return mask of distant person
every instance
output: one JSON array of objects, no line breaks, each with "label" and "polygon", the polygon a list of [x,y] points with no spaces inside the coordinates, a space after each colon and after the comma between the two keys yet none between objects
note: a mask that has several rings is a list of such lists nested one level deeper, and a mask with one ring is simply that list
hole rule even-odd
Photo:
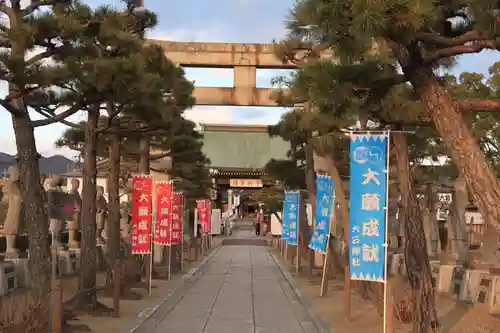
[{"label": "distant person", "polygon": [[202,225],[199,222],[197,225],[197,238],[201,238],[201,237],[203,233]]},{"label": "distant person", "polygon": [[255,231],[256,235],[260,235],[261,233],[261,223],[260,219],[261,219],[259,212],[256,216],[255,225],[254,223]]}]

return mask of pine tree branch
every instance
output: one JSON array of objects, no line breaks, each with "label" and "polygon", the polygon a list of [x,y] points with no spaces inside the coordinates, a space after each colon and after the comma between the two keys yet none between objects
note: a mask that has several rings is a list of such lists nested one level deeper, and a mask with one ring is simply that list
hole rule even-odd
[{"label": "pine tree branch", "polygon": [[50,112],[39,109],[33,109],[38,113],[47,118],[44,119],[32,121],[32,127],[39,127],[49,125],[58,122],[70,127],[80,129],[81,127],[80,125],[64,120],[68,117],[75,114],[81,110],[82,105],[76,104],[69,108],[69,109],[58,114],[51,114]]},{"label": "pine tree branch", "polygon": [[454,102],[456,106],[463,112],[484,111],[496,112],[500,112],[500,100],[492,99],[479,99],[471,98],[469,99],[458,100]]},{"label": "pine tree branch", "polygon": [[487,40],[487,38],[481,36],[480,32],[477,30],[471,30],[457,37],[446,37],[436,33],[425,32],[421,32],[416,34],[416,40],[435,46],[442,47],[449,47],[462,45],[470,42]]},{"label": "pine tree branch", "polygon": [[26,60],[26,66],[30,66],[35,64],[43,60],[51,57],[59,53],[59,51],[63,50],[64,49],[69,49],[73,46],[66,44],[58,47],[56,47],[53,45],[45,45],[46,49],[46,50],[42,52],[37,54]]},{"label": "pine tree branch", "polygon": [[439,50],[428,56],[423,57],[423,64],[433,64],[441,59],[466,54],[478,53],[484,50],[500,50],[500,39],[496,39],[494,40],[486,40],[474,42],[470,44],[466,45],[459,45],[447,47]]}]

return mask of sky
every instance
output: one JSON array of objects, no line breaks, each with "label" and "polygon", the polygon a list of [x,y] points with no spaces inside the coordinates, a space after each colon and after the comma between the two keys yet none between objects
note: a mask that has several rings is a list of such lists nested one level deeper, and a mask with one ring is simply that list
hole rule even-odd
[{"label": "sky", "polygon": [[[182,0],[145,0],[145,6],[159,15],[159,23],[148,37],[176,41],[215,42],[266,43],[285,36],[284,22],[295,0]],[[279,108],[197,106],[185,112],[185,117],[194,121],[204,123],[243,124],[275,124],[287,109]],[[76,154],[68,149],[57,149],[54,143],[65,129],[65,125],[55,124],[36,129],[37,150],[44,156],[61,154],[71,157]],[[216,69],[186,69],[187,78],[196,81],[196,86],[230,87],[233,85],[232,70]],[[461,57],[453,72],[471,71],[487,73],[488,67],[496,61],[500,61],[500,52],[482,52],[484,53]],[[16,149],[11,119],[8,113],[0,110],[0,152],[15,154]],[[272,77],[287,74],[283,71],[257,70],[257,87],[270,87]],[[105,4],[120,6],[120,0],[88,0],[84,2],[92,6]],[[6,84],[0,82],[0,96],[6,95]],[[71,120],[84,120],[84,114],[77,114]]]}]

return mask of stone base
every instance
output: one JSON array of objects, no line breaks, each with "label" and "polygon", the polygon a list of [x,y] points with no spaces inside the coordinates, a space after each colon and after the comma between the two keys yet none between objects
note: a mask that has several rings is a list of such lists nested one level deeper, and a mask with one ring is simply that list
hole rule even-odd
[{"label": "stone base", "polygon": [[476,300],[482,275],[488,274],[488,270],[470,269],[465,269],[460,290],[458,297],[459,300],[467,302],[475,302]]},{"label": "stone base", "polygon": [[4,261],[0,263],[0,296],[4,296],[18,287],[17,282],[17,278],[15,270],[15,264],[11,261]]},{"label": "stone base", "polygon": [[165,246],[154,244],[154,255],[153,260],[155,264],[165,264],[166,260],[165,255]]},{"label": "stone base", "polygon": [[455,265],[441,264],[439,271],[439,275],[437,279],[436,290],[439,293],[444,294],[448,294],[459,295],[461,287],[461,283],[464,272],[463,268]]},{"label": "stone base", "polygon": [[436,288],[439,277],[440,268],[441,264],[439,260],[429,260],[429,264],[431,269],[431,272],[434,288],[435,286]]},{"label": "stone base", "polygon": [[406,277],[407,273],[406,268],[404,253],[394,252],[389,254],[388,267],[388,274],[389,276],[393,276],[400,275]]},{"label": "stone base", "polygon": [[22,256],[21,252],[17,251],[5,252],[4,255],[4,259],[7,260],[19,258]]},{"label": "stone base", "polygon": [[75,241],[71,243],[68,243],[68,250],[80,250],[81,246],[80,242]]},{"label": "stone base", "polygon": [[58,254],[58,275],[71,275],[75,273],[80,267],[80,262],[79,258],[80,256],[80,252],[72,251],[60,251]]},{"label": "stone base", "polygon": [[28,287],[30,283],[29,266],[29,259],[27,258],[11,258],[10,261],[12,261],[14,265],[15,272],[17,277],[17,282],[19,287]]}]

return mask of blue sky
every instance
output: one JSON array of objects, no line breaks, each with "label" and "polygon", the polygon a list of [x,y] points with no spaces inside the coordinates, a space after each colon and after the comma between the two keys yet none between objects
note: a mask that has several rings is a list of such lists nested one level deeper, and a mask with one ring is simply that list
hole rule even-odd
[{"label": "blue sky", "polygon": [[[283,23],[295,0],[182,0],[145,0],[146,7],[158,13],[160,24],[151,32],[150,37],[175,41],[239,42],[254,43],[269,43],[274,39],[279,39],[284,36],[285,31]],[[276,123],[285,110],[281,108],[207,107],[196,107],[186,112],[186,117],[199,122],[251,124],[267,124]],[[211,69],[187,69],[187,77],[191,80],[195,80],[198,86],[231,87],[233,82],[231,70]],[[54,142],[64,130],[64,125],[57,124],[36,129],[37,148],[44,156],[60,153],[71,157],[74,153],[68,150],[55,148]],[[490,52],[461,58],[453,72],[471,71],[486,72],[489,66],[500,59],[500,52]],[[0,111],[0,130],[2,137],[0,144],[0,151],[11,153],[16,151],[10,116],[4,111]],[[257,71],[257,87],[270,87],[271,77],[284,74],[279,71]],[[119,0],[88,0],[83,2],[93,5],[108,4],[119,6]],[[0,94],[5,94],[6,85],[0,83]],[[83,119],[84,115],[77,115],[76,119]]]}]

